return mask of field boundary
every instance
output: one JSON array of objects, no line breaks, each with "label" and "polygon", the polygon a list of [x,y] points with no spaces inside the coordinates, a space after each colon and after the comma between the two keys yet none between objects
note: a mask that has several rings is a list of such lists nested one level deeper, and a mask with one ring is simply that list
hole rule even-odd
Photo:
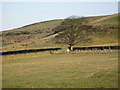
[{"label": "field boundary", "polygon": [[[58,53],[59,54],[59,53],[67,53],[67,52],[62,52],[60,51],[60,52],[58,50],[61,50],[63,48],[29,49],[29,50],[7,51],[7,52],[0,52],[0,55],[24,54],[22,53],[43,52],[43,51],[50,51],[50,54]],[[73,50],[71,53],[76,53],[76,52],[74,52],[74,51],[77,51],[78,54],[78,51],[85,51],[85,50],[90,50],[90,51],[93,51],[93,50],[102,50],[102,51],[105,51],[105,50],[120,50],[120,46],[91,46],[91,47],[90,46],[89,47],[74,47]],[[51,51],[53,51],[52,53]],[[57,51],[57,52],[56,52]]]},{"label": "field boundary", "polygon": [[13,51],[1,52],[0,51],[0,55],[6,55],[19,54],[27,53],[38,52],[49,51],[56,50],[60,50],[62,48],[47,48],[45,49],[35,49],[23,50]]}]

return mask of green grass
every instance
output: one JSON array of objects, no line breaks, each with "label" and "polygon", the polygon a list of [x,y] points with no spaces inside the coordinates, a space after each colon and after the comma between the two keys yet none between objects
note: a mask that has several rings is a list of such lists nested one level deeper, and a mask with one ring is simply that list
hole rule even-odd
[{"label": "green grass", "polygon": [[3,47],[11,44],[12,43],[3,43],[2,45]]},{"label": "green grass", "polygon": [[117,88],[118,86],[118,76],[117,72],[118,68],[118,56],[116,51],[110,52],[108,51],[107,55],[99,52],[97,55],[94,51],[88,54],[52,54],[52,55],[48,52],[31,53],[27,54],[21,54],[13,55],[3,56],[3,88]]},{"label": "green grass", "polygon": [[116,15],[113,15],[113,17],[100,21],[101,22],[94,23],[94,25],[118,25],[118,19],[119,21],[118,17],[119,19],[120,17],[118,14],[114,14]]}]

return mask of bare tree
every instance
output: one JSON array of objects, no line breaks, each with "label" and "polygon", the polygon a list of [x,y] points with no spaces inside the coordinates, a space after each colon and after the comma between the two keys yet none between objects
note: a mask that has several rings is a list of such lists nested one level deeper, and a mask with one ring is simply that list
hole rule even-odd
[{"label": "bare tree", "polygon": [[56,38],[56,42],[58,43],[67,44],[68,46],[68,48],[70,51],[73,50],[73,46],[79,43],[80,42],[84,42],[82,41],[86,42],[90,40],[90,39],[88,35],[88,31],[89,32],[92,26],[87,25],[88,21],[87,18],[83,17],[79,18],[77,17],[76,19],[76,16],[71,16],[73,17],[70,17],[66,19],[58,26],[54,29],[52,29],[56,32],[55,33],[61,32],[62,33],[58,33],[60,34],[54,38]]}]

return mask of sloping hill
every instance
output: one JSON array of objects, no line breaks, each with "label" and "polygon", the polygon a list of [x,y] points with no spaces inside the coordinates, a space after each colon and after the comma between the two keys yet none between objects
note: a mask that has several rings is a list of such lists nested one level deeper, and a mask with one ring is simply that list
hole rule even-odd
[{"label": "sloping hill", "polygon": [[51,29],[57,26],[58,24],[59,26],[59,23],[63,20],[50,20],[52,21],[48,21],[37,23],[36,23],[29,25],[19,28],[11,30],[5,31],[3,33],[3,43],[5,43],[9,41],[9,43],[17,43],[21,42],[26,41],[29,39],[37,37],[37,38],[41,38],[52,33]]},{"label": "sloping hill", "polygon": [[[3,41],[2,39],[3,45],[3,51],[18,50],[30,49],[35,48],[40,48],[55,47],[59,47],[62,45],[56,45],[58,44],[54,43],[54,39],[53,41],[54,36],[58,35],[58,33],[56,34],[51,34],[53,33],[52,29],[60,24],[63,20],[50,20],[52,21],[48,21],[36,23],[19,28],[11,30],[5,31],[4,30],[2,37],[3,35]],[[93,39],[92,43],[86,43],[78,44],[79,46],[84,45],[91,45],[106,44],[110,44],[117,43],[117,32],[118,18],[118,14],[115,14],[111,15],[101,16],[87,17],[90,23],[88,24],[91,24],[95,26],[106,27],[110,30],[106,32],[99,31],[101,32],[96,32],[92,35],[91,36]],[[63,45],[62,46],[63,48]]]},{"label": "sloping hill", "polygon": [[99,25],[102,24],[115,24],[113,25],[118,24],[117,20],[118,22],[118,14],[112,14],[114,15],[110,15],[102,17],[99,19],[92,21],[91,24]]}]

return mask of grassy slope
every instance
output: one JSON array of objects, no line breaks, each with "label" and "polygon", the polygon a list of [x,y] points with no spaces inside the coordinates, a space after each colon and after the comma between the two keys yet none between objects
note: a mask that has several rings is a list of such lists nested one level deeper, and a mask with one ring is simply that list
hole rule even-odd
[{"label": "grassy slope", "polygon": [[[40,39],[54,32],[51,31],[51,29],[57,26],[62,20],[50,20],[52,21],[48,21],[37,23],[30,25],[20,28],[7,31],[4,31],[3,34],[3,41],[4,39],[3,46],[3,50],[5,46],[5,48],[8,48],[4,51],[12,49],[13,50],[28,48],[32,46],[33,47],[34,45],[34,47],[39,44],[40,46],[41,42]],[[23,32],[27,32],[26,31],[30,33],[28,34],[22,34],[21,31]],[[24,45],[26,45],[27,43],[28,47]]]},{"label": "grassy slope", "polygon": [[[91,35],[92,39],[92,43],[85,43],[76,45],[76,46],[80,46],[81,44],[81,46],[96,45],[117,45],[118,41],[118,29],[113,29],[109,28],[107,32],[96,32]],[[98,27],[98,26],[101,27],[106,27],[104,28],[109,27],[117,27],[118,25],[118,21],[119,23],[118,18],[120,18],[120,15],[116,14],[114,14],[112,15],[102,16],[96,17],[97,19],[90,22],[91,25]],[[92,18],[94,18],[93,16]]]},{"label": "grassy slope", "polygon": [[49,52],[32,53],[26,54],[11,55],[7,56],[3,56],[3,88],[117,88],[118,84],[117,70],[118,66],[117,67],[118,59],[117,52],[115,51],[111,53],[109,52],[106,54],[98,53],[100,54],[93,54],[96,52],[91,52],[91,54],[56,54],[50,55]]},{"label": "grassy slope", "polygon": [[[3,51],[18,50],[24,49],[37,48],[54,47],[58,47],[61,45],[56,45],[53,41],[55,40],[48,40],[47,42],[40,40],[49,34],[54,33],[50,30],[60,24],[61,21],[62,23],[62,20],[51,20],[53,21],[49,21],[38,23],[37,23],[20,28],[7,31],[3,32],[3,41],[4,39],[3,46],[4,44],[3,49]],[[85,43],[87,44],[81,43],[76,46],[88,45],[92,45],[107,44],[112,44],[117,43],[117,30],[115,29],[110,29],[109,32],[105,33],[104,32],[100,33],[95,33],[91,35],[92,39],[93,39],[92,43]],[[89,21],[94,23],[89,23],[95,26],[106,26],[104,27],[109,26],[107,27],[112,26],[117,26],[118,21],[117,18],[118,18],[117,14],[113,15],[101,16],[88,17]],[[27,31],[27,35],[26,33]],[[106,19],[103,19],[104,18]]]}]

